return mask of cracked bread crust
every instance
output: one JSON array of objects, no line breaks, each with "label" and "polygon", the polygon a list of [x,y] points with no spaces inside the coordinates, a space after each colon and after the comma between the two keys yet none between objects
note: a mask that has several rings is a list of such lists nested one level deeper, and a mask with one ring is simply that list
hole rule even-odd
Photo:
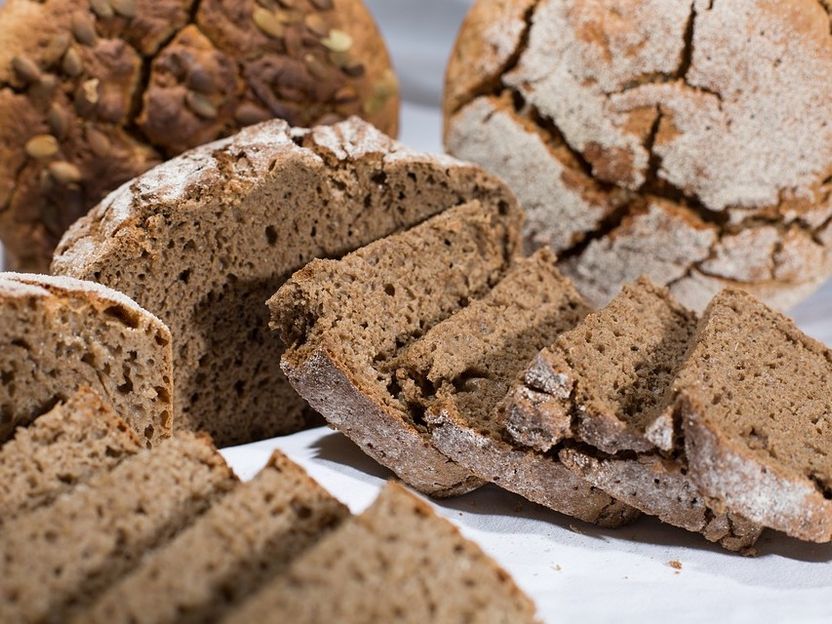
[{"label": "cracked bread crust", "polygon": [[310,130],[293,130],[279,119],[247,128],[233,137],[191,151],[161,165],[115,191],[67,232],[56,252],[52,271],[99,281],[131,295],[168,322],[174,336],[177,377],[175,403],[179,427],[209,430],[221,446],[297,431],[316,417],[291,388],[278,367],[283,345],[275,334],[268,333],[268,312],[264,303],[293,273],[315,257],[338,257],[388,234],[410,227],[441,211],[469,200],[514,202],[503,184],[475,167],[446,157],[410,151],[356,117],[347,121]]},{"label": "cracked bread crust", "polygon": [[[832,113],[828,92],[832,50],[828,6],[813,0],[742,0],[738,2],[632,0],[626,3],[546,0],[517,4],[502,32],[499,24],[508,14],[502,3],[479,1],[461,30],[448,72],[445,144],[451,154],[479,163],[504,177],[530,214],[525,236],[529,249],[549,244],[562,258],[562,267],[594,306],[602,306],[614,296],[621,285],[644,274],[666,286],[688,307],[701,311],[715,292],[727,285],[745,289],[781,309],[793,305],[812,292],[832,271],[828,234],[832,217],[832,131],[826,122]],[[472,66],[472,80],[455,87],[450,80]],[[661,200],[663,219],[644,211]]]},{"label": "cracked bread crust", "polygon": [[233,133],[243,127],[277,117],[305,127],[360,115],[390,134],[397,133],[399,101],[397,83],[383,39],[362,0],[298,0],[289,5],[270,0],[9,0],[0,9],[0,40],[0,119],[0,178],[0,231],[11,266],[18,270],[46,272],[54,248],[65,229],[111,191],[166,158]]}]

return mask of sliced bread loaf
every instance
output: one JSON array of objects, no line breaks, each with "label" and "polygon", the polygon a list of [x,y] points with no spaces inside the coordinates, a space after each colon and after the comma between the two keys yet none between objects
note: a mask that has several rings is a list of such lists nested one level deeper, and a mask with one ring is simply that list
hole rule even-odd
[{"label": "sliced bread loaf", "polygon": [[142,442],[124,421],[89,388],[81,388],[66,401],[57,405],[27,428],[18,428],[14,438],[0,448],[0,523],[6,523],[18,515],[49,504],[60,495],[85,482],[98,473],[107,472],[143,448]]},{"label": "sliced bread loaf", "polygon": [[124,461],[109,472],[101,473],[59,498],[51,505],[17,517],[0,530],[0,559],[3,563],[3,572],[0,576],[0,622],[66,621],[70,613],[90,600],[104,587],[126,573],[146,550],[163,544],[237,484],[234,475],[207,439],[190,434],[180,434],[151,450],[146,450]]},{"label": "sliced bread loaf", "polygon": [[822,542],[832,541],[832,351],[805,335],[791,321],[743,292],[728,290],[715,297],[699,325],[695,345],[675,384],[676,402],[683,425],[685,448],[691,478],[714,504],[801,539]]},{"label": "sliced bread loaf", "polygon": [[263,302],[294,272],[316,257],[337,257],[377,239],[420,222],[448,208],[473,200],[516,208],[516,202],[503,184],[475,167],[448,158],[411,152],[357,118],[312,130],[291,130],[282,120],[250,127],[232,138],[201,147],[161,165],[113,193],[69,230],[58,248],[52,269],[55,273],[95,280],[123,291],[160,316],[172,329],[175,345],[177,427],[209,431],[222,446],[298,430],[313,416],[287,383],[279,368],[280,340],[267,330],[268,314]]},{"label": "sliced bread loaf", "polygon": [[323,489],[300,468],[279,452],[275,452],[266,467],[250,481],[241,485],[222,499],[168,544],[147,554],[136,569],[106,591],[88,608],[78,613],[74,620],[77,624],[122,622],[158,624],[214,621],[272,576],[281,572],[300,553],[338,525],[349,515],[348,510]]},{"label": "sliced bread loaf", "polygon": [[124,418],[149,447],[171,434],[173,415],[172,352],[170,331],[160,320],[120,293],[96,284],[68,278],[2,273],[0,277],[0,443],[12,437],[15,427],[27,425],[61,401],[66,400],[82,385],[90,386]]},{"label": "sliced bread loaf", "polygon": [[535,621],[533,605],[516,586],[509,576],[474,544],[462,537],[454,526],[436,516],[430,507],[397,485],[389,484],[366,513],[350,520],[295,561],[286,573],[264,588],[225,620],[226,624],[276,621],[297,624],[318,624],[324,622],[376,622],[421,623],[429,622],[483,624],[517,624]]},{"label": "sliced bread loaf", "polygon": [[315,260],[292,277],[269,301],[273,326],[289,346],[282,360],[283,369],[298,392],[331,423],[376,459],[419,490],[435,495],[449,495],[470,490],[482,482],[433,448],[422,416],[423,408],[405,401],[396,372],[396,355],[434,325],[455,313],[472,299],[487,293],[509,268],[518,251],[519,212],[475,201],[449,210],[408,231],[385,238],[338,260]]},{"label": "sliced bread loaf", "polygon": [[397,357],[397,375],[406,400],[424,409],[433,444],[444,454],[481,477],[562,513],[605,526],[618,526],[638,515],[634,509],[619,503],[571,473],[554,458],[532,450],[518,448],[510,443],[497,408],[511,384],[534,354],[564,331],[572,328],[590,311],[570,283],[555,268],[556,259],[549,250],[541,250],[531,257],[517,262],[490,292],[431,329]]}]

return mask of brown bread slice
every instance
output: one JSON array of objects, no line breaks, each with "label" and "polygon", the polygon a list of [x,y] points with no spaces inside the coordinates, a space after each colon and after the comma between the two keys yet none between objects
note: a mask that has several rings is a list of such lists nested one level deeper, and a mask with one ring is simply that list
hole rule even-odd
[{"label": "brown bread slice", "polygon": [[157,624],[214,621],[255,590],[263,582],[284,570],[298,555],[340,524],[349,514],[348,510],[306,474],[304,470],[276,451],[266,467],[251,481],[242,484],[222,499],[168,544],[147,554],[136,569],[106,591],[88,608],[78,613],[74,620],[77,624],[123,622]]},{"label": "brown bread slice", "polygon": [[505,404],[506,428],[518,442],[542,451],[555,452],[564,466],[589,483],[621,501],[670,524],[698,533],[730,550],[745,551],[756,542],[762,528],[738,515],[719,513],[711,509],[686,472],[684,461],[673,457],[672,389],[673,381],[686,356],[696,330],[697,317],[677,304],[667,291],[644,279],[626,287],[605,309],[589,315],[574,329],[565,333],[537,356],[519,384],[510,392]]},{"label": "brown bread slice", "polygon": [[639,515],[635,510],[618,502],[573,474],[559,463],[555,457],[513,445],[503,428],[501,415],[496,408],[505,396],[510,385],[537,351],[554,340],[562,332],[575,326],[590,311],[569,281],[562,277],[555,267],[556,259],[549,250],[541,250],[531,257],[517,262],[489,293],[432,328],[397,358],[397,374],[407,400],[425,410],[433,444],[444,454],[481,477],[562,513],[605,526],[619,526]]},{"label": "brown bread slice", "polygon": [[308,130],[291,130],[283,121],[273,121],[247,128],[232,138],[197,148],[152,170],[113,193],[69,230],[57,250],[52,272],[94,280],[123,291],[164,320],[172,330],[175,346],[177,427],[210,432],[221,447],[299,430],[315,417],[289,385],[279,369],[280,339],[268,331],[268,312],[263,304],[294,272],[316,257],[338,257],[391,233],[408,228],[448,208],[474,200],[516,207],[516,201],[502,183],[477,168],[446,157],[412,152],[355,117],[349,121]]},{"label": "brown bread slice", "polygon": [[714,504],[801,539],[819,542],[832,541],[832,352],[800,331],[792,321],[743,292],[728,289],[716,297],[708,307],[697,332],[696,343],[674,386],[685,438],[684,446],[692,479]]},{"label": "brown bread slice", "polygon": [[297,391],[334,426],[346,434],[369,454],[418,490],[438,496],[460,493],[482,484],[480,480],[433,448],[419,410],[402,400],[395,373],[397,354],[431,327],[465,306],[470,299],[483,295],[505,274],[518,252],[519,212],[474,202],[447,211],[406,232],[383,239],[337,261],[315,260],[292,277],[269,301],[273,326],[289,346],[282,360],[283,369]]},{"label": "brown bread slice", "polygon": [[389,484],[366,512],[350,520],[295,561],[285,574],[266,586],[239,609],[223,621],[227,624],[258,622],[291,622],[295,624],[318,624],[324,622],[371,622],[424,623],[429,622],[483,624],[516,624],[535,622],[534,605],[517,587],[507,573],[499,567],[473,543],[465,539],[451,523],[438,517],[429,506],[396,484]]},{"label": "brown bread slice", "polygon": [[58,499],[50,506],[35,510],[4,525],[0,535],[0,559],[3,563],[3,572],[0,576],[0,622],[66,621],[72,610],[85,604],[106,586],[130,570],[145,551],[165,543],[237,484],[236,478],[207,438],[186,432],[126,460],[109,472],[99,474]]},{"label": "brown bread slice", "polygon": [[66,401],[57,405],[27,428],[18,428],[14,438],[0,448],[0,523],[8,522],[18,515],[49,504],[60,495],[85,482],[98,473],[107,472],[143,448],[142,442],[124,421],[89,388],[81,388]]},{"label": "brown bread slice", "polygon": [[172,396],[173,387],[171,334],[165,324],[122,294],[100,285],[68,278],[2,273],[0,277],[0,443],[12,437],[15,427],[27,425],[60,401],[67,400],[81,385],[91,387],[124,418],[149,447],[171,434],[173,414]]}]

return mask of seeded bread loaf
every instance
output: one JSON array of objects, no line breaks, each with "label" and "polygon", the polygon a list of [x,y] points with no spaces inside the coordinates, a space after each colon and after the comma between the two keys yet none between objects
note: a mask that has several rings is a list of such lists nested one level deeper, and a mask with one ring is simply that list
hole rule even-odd
[{"label": "seeded bread loaf", "polygon": [[93,604],[77,614],[74,620],[77,624],[123,622],[156,624],[216,621],[261,584],[281,572],[302,552],[340,524],[349,514],[348,510],[281,453],[275,452],[267,465],[252,481],[242,484],[223,498],[168,544],[145,555],[136,569],[97,598]]},{"label": "seeded bread loaf", "polygon": [[298,0],[290,4],[265,0],[40,0],[7,0],[0,10],[0,147],[0,234],[13,267],[19,270],[46,272],[54,248],[65,229],[111,191],[166,158],[230,134],[244,126],[280,117],[295,126],[329,123],[356,114],[364,117],[387,133],[396,134],[399,108],[398,86],[383,39],[362,0]]},{"label": "seeded bread loaf", "polygon": [[506,427],[516,441],[542,452],[555,453],[564,466],[589,483],[621,501],[673,525],[698,533],[730,550],[747,551],[756,541],[762,529],[738,514],[728,514],[712,509],[687,474],[684,458],[674,454],[673,381],[688,352],[696,330],[696,316],[676,303],[667,291],[644,279],[626,287],[605,309],[587,316],[577,327],[565,333],[538,355],[518,386],[513,389],[504,403]]},{"label": "seeded bread loaf", "polygon": [[575,326],[589,311],[570,283],[557,272],[554,255],[549,250],[541,250],[533,256],[517,262],[490,292],[431,329],[397,357],[397,377],[408,402],[423,409],[434,446],[449,458],[481,477],[562,513],[605,526],[619,526],[639,515],[634,509],[619,503],[572,474],[555,459],[534,451],[512,445],[503,428],[503,419],[497,409],[513,381],[537,351],[554,340],[562,332]]},{"label": "seeded bread loaf", "polygon": [[508,182],[528,214],[525,232],[527,247],[551,246],[561,260],[561,267],[595,308],[615,297],[621,285],[644,275],[666,286],[687,306],[701,312],[712,295],[727,285],[745,289],[782,308],[808,296],[832,271],[832,124],[832,40],[829,3],[812,0],[737,0],[733,2],[642,0],[476,0],[461,30],[447,70],[445,104],[445,145],[450,154],[482,165]]},{"label": "seeded bread loaf", "polygon": [[371,456],[397,473],[402,479],[423,492],[439,496],[464,492],[480,485],[481,481],[434,449],[421,417],[423,410],[404,401],[396,374],[396,355],[433,325],[466,306],[469,300],[487,292],[509,268],[518,251],[520,215],[512,205],[472,202],[445,212],[405,232],[382,239],[339,260],[315,260],[297,273],[269,300],[273,326],[289,346],[282,360],[283,369],[298,392],[334,426],[343,432]]},{"label": "seeded bread loaf", "polygon": [[728,290],[715,297],[699,325],[695,344],[675,383],[676,403],[683,424],[684,446],[690,477],[716,507],[742,514],[754,521],[807,541],[826,542],[832,540],[832,402],[832,351],[802,333],[793,322],[743,292]]},{"label": "seeded bread loaf", "polygon": [[474,544],[462,537],[452,524],[436,516],[430,507],[395,484],[389,484],[367,512],[350,520],[295,561],[286,573],[264,588],[237,611],[224,620],[225,624],[275,621],[299,624],[329,622],[367,622],[505,624],[535,622],[534,606],[515,585],[509,576]]},{"label": "seeded bread loaf", "polygon": [[4,525],[0,537],[0,560],[4,563],[0,583],[0,622],[66,621],[69,613],[92,599],[102,588],[130,570],[145,551],[165,543],[238,483],[234,475],[207,439],[186,433],[164,442],[156,449],[144,451],[126,460],[109,472],[99,474],[58,499],[50,506],[35,510]]},{"label": "seeded bread loaf", "polygon": [[145,445],[153,445],[171,434],[173,417],[172,349],[170,331],[160,320],[120,293],[94,283],[65,278],[0,273],[0,443],[12,437],[15,427],[27,425],[82,386],[90,386],[136,431]]},{"label": "seeded bread loaf", "polygon": [[139,452],[143,447],[141,440],[101,399],[96,393],[88,388],[81,388],[66,401],[57,405],[28,427],[16,429],[15,437],[0,448],[0,525],[19,515],[49,504],[59,496],[100,473],[112,470],[123,461]]},{"label": "seeded bread loaf", "polygon": [[475,168],[441,156],[429,156],[407,150],[356,118],[330,127],[293,131],[279,120],[246,129],[233,138],[200,148],[160,166],[114,193],[66,234],[53,264],[54,272],[96,280],[125,292],[169,323],[175,342],[177,427],[209,430],[221,446],[298,430],[310,419],[310,410],[286,382],[279,369],[280,340],[268,332],[265,302],[293,272],[315,257],[337,257],[386,235],[415,224],[447,208],[473,200],[516,207],[513,198],[501,183]]}]

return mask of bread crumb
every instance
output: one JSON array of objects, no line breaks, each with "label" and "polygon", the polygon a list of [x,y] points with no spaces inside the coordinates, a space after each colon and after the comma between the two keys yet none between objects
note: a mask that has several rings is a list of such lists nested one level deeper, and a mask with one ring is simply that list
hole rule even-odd
[{"label": "bread crumb", "polygon": [[562,567],[558,564],[555,564],[551,566],[553,570],[557,571],[558,572],[562,571]]},{"label": "bread crumb", "polygon": [[676,570],[682,570],[682,566],[683,567],[681,562],[677,560],[671,560],[667,563]]}]

